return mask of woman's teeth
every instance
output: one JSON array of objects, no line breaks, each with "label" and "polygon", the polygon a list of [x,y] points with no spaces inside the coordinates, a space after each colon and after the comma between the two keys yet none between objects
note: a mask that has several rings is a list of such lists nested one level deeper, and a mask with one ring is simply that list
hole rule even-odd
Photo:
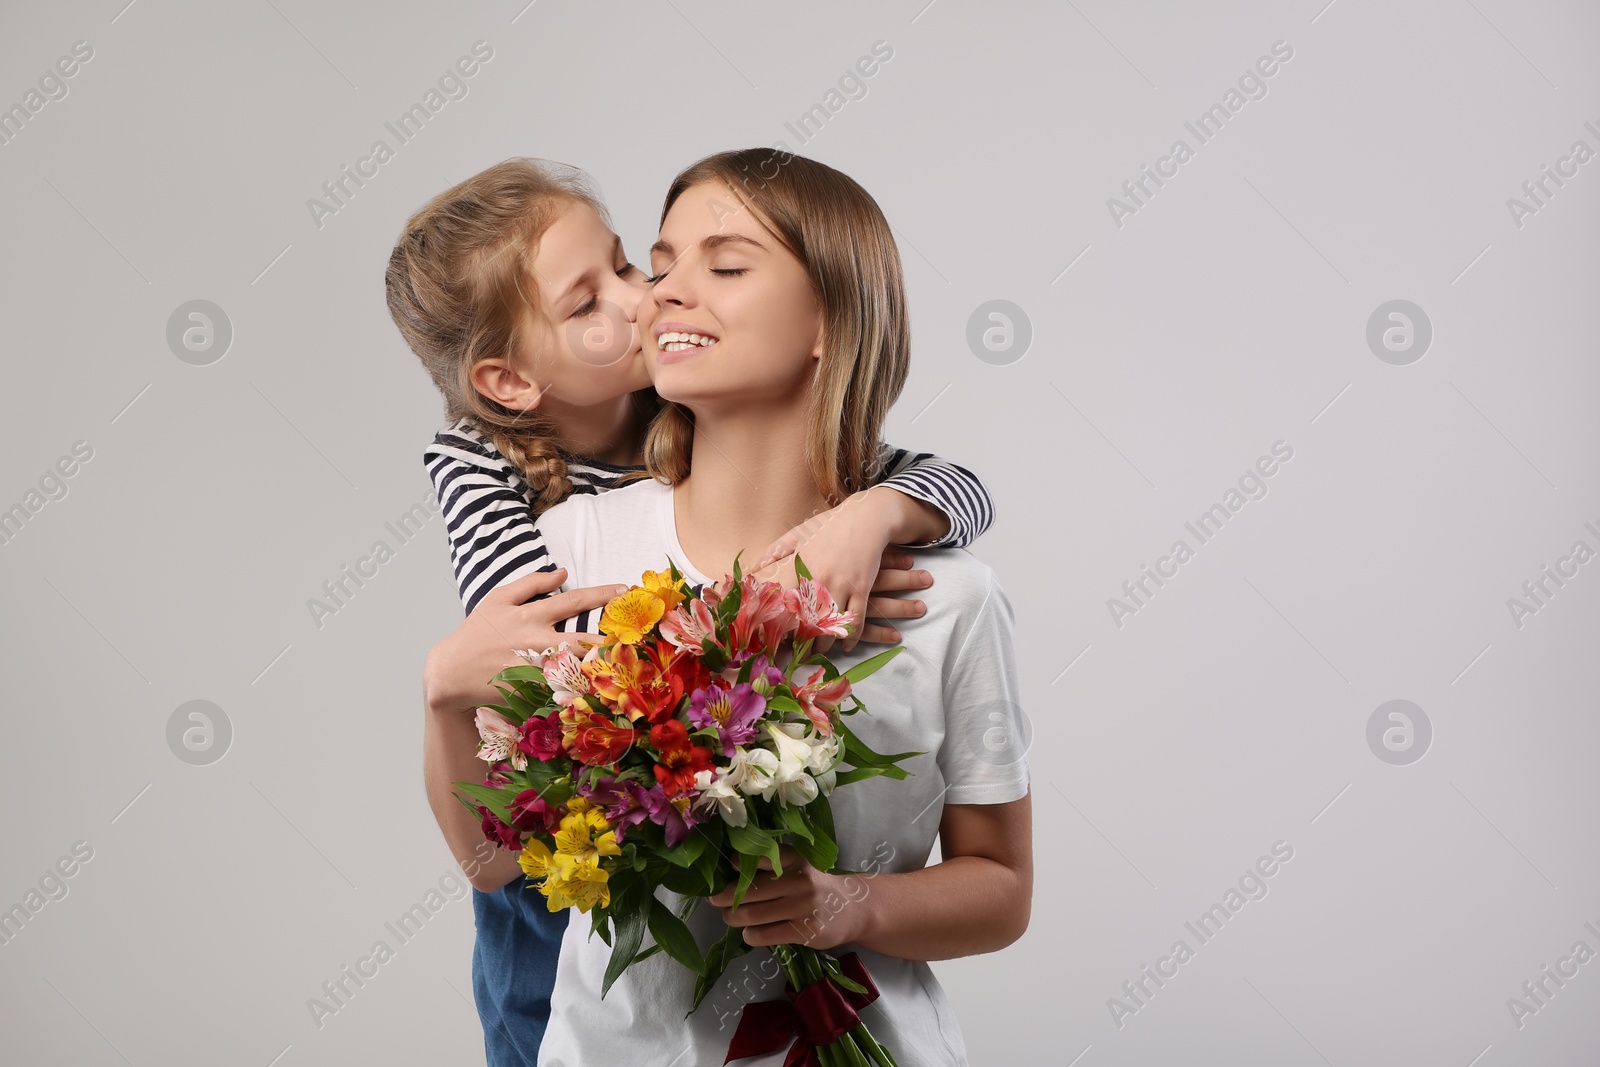
[{"label": "woman's teeth", "polygon": [[673,352],[682,351],[697,347],[711,347],[717,343],[717,339],[695,333],[675,332],[665,332],[658,336],[658,345],[662,351]]}]

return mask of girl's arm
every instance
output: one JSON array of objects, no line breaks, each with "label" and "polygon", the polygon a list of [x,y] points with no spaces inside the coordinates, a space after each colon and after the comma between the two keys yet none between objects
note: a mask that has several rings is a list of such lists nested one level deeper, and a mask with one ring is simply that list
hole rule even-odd
[{"label": "girl's arm", "polygon": [[553,571],[556,565],[550,558],[519,475],[488,441],[460,426],[439,433],[424,452],[424,462],[444,516],[455,576],[464,608],[469,615],[488,591],[538,570]]},{"label": "girl's arm", "polygon": [[[838,506],[805,519],[768,547],[766,556],[749,569],[755,574],[797,553],[810,571],[844,609],[857,614],[858,628],[840,644],[843,652],[851,652],[859,641],[895,643],[900,634],[885,623],[896,618],[917,618],[926,608],[921,601],[877,594],[927,588],[933,581],[926,571],[896,569],[884,552],[889,546],[964,547],[989,527],[993,517],[993,503],[981,481],[969,471],[933,455],[896,449],[881,443],[877,462],[885,475],[879,482],[845,499]],[[820,652],[828,653],[835,639],[823,636],[815,647]],[[787,581],[786,568],[778,573],[778,580]]]},{"label": "girl's arm", "polygon": [[966,547],[986,531],[993,521],[993,501],[980,479],[970,471],[930,453],[913,453],[881,443],[878,457],[885,474],[877,485],[893,489],[914,505],[913,510],[899,514],[889,543],[909,547]]},{"label": "girl's arm", "polygon": [[[564,568],[551,572],[537,572],[488,592],[457,630],[432,647],[424,671],[425,726],[424,737],[424,777],[430,807],[450,849],[475,889],[492,892],[516,877],[520,870],[515,853],[499,848],[489,848],[479,820],[455,799],[453,782],[481,782],[489,766],[476,756],[479,738],[474,719],[476,706],[503,699],[489,680],[503,668],[525,662],[511,650],[550,646],[529,639],[550,627],[550,615],[561,619],[605,603],[623,587],[605,586],[570,591],[525,604],[531,596],[552,592],[566,577]],[[569,639],[588,635],[563,634]]]}]

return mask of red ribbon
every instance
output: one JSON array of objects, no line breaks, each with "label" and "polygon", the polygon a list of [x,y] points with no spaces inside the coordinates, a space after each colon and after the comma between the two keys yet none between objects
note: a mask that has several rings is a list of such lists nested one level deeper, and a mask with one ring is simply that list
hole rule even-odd
[{"label": "red ribbon", "polygon": [[860,1022],[857,1010],[876,1000],[880,993],[855,951],[838,958],[841,972],[867,989],[864,994],[846,990],[833,983],[827,975],[798,992],[786,981],[784,990],[787,1000],[755,1001],[744,1006],[724,1063],[774,1051],[793,1037],[782,1067],[821,1067],[816,1049],[833,1043],[850,1031]]}]

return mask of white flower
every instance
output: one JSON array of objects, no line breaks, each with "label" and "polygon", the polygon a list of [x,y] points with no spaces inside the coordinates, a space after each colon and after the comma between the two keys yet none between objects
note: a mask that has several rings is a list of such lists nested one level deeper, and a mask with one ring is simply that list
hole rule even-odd
[{"label": "white flower", "polygon": [[764,748],[737,749],[733,761],[741,767],[735,781],[738,789],[748,795],[761,794],[769,800],[771,796],[773,783],[780,766],[778,755]]},{"label": "white flower", "polygon": [[478,707],[476,714],[476,723],[481,739],[478,757],[492,764],[499,761],[509,759],[514,769],[523,770],[527,765],[527,757],[519,747],[520,729],[490,707]]},{"label": "white flower", "polygon": [[819,791],[818,783],[808,772],[813,746],[805,737],[806,726],[798,723],[777,723],[767,722],[766,726],[775,746],[778,767],[766,789],[762,790],[763,799],[770,800],[775,792],[784,803],[794,806],[804,806],[816,798]]},{"label": "white flower", "polygon": [[709,808],[714,803],[719,810],[720,817],[730,826],[745,826],[749,820],[745,800],[739,793],[731,766],[720,771],[703,770],[696,773],[693,784],[700,794],[695,801],[696,805]]},{"label": "white flower", "polygon": [[572,704],[577,697],[593,692],[591,680],[582,669],[580,659],[563,643],[559,652],[547,656],[541,664],[546,682],[550,687],[554,701],[564,706]]}]

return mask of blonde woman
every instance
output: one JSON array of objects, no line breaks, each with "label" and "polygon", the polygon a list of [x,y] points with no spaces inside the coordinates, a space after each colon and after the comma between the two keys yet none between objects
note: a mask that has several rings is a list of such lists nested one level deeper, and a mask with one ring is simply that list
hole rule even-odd
[{"label": "blonde woman", "polygon": [[[653,475],[600,496],[573,497],[542,515],[545,544],[566,563],[572,584],[629,583],[672,558],[694,585],[712,581],[783,533],[792,515],[824,509],[870,481],[880,425],[908,374],[908,329],[899,259],[887,224],[873,199],[847,176],[816,162],[764,148],[710,156],[681,173],[667,195],[658,242],[652,250],[653,288],[637,319],[662,408],[646,437],[646,462]],[[903,653],[858,688],[872,712],[851,725],[877,751],[922,750],[906,780],[868,778],[832,795],[841,868],[872,872],[869,878],[820,873],[789,849],[780,879],[763,873],[737,909],[730,889],[703,902],[689,921],[702,950],[735,925],[751,947],[793,942],[860,954],[881,993],[862,1018],[905,1067],[968,1064],[960,1025],[927,961],[997,951],[1021,937],[1029,922],[1032,889],[1031,790],[1024,752],[997,753],[984,741],[1000,725],[1022,735],[1010,604],[990,568],[964,551],[946,548],[912,553],[942,590],[925,614],[902,624]],[[692,1015],[693,974],[661,952],[635,965],[600,997],[611,948],[575,918],[565,930],[540,1066],[721,1064],[742,1002],[782,997],[782,978],[766,953],[753,951],[736,961]],[[785,1049],[740,1064],[777,1067]],[[842,669],[866,656],[862,648],[835,657]],[[926,865],[937,838],[942,862]]]}]

